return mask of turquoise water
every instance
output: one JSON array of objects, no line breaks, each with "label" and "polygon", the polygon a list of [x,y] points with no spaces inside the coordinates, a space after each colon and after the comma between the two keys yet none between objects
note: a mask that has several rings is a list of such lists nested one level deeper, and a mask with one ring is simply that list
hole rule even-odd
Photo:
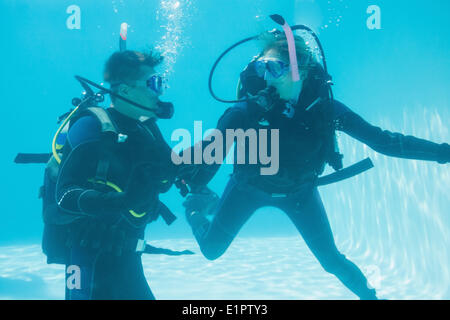
[{"label": "turquoise water", "polygon": [[[37,197],[37,191],[42,182],[43,167],[38,165],[19,166],[12,163],[16,152],[48,152],[58,116],[68,110],[72,98],[80,95],[81,89],[73,77],[76,73],[101,83],[103,63],[118,46],[119,28],[122,21],[129,24],[128,48],[141,50],[153,45],[166,54],[166,60],[162,68],[169,78],[169,87],[163,99],[174,103],[176,110],[173,120],[161,120],[159,124],[168,141],[175,128],[193,129],[193,120],[202,120],[204,128],[213,128],[226,107],[211,98],[207,90],[207,79],[210,67],[221,52],[235,41],[273,27],[263,16],[276,12],[281,14],[291,23],[305,23],[317,31],[326,52],[330,72],[333,76],[335,96],[368,121],[389,130],[402,132],[441,143],[450,141],[449,120],[450,29],[447,23],[450,4],[447,0],[421,1],[310,0],[298,1],[228,0],[70,1],[7,1],[1,1],[2,32],[1,71],[3,147],[1,165],[3,212],[0,227],[0,298],[64,298],[63,268],[46,265],[39,246],[42,229],[41,204]],[[360,143],[342,134],[338,138],[347,165],[370,155],[376,168],[348,181],[321,188],[321,193],[339,249],[361,267],[381,296],[390,299],[450,299],[450,264],[449,167],[434,163],[396,159],[377,154]],[[144,257],[146,276],[156,297],[162,299],[204,298],[333,299],[352,299],[356,298],[332,276],[323,271],[285,215],[272,207],[259,210],[243,229],[226,254],[212,263],[202,257],[185,221],[178,192],[174,187],[162,200],[180,217],[170,228],[160,221],[148,226],[146,237],[154,244],[174,248],[192,248],[198,255],[183,258],[156,256]],[[234,50],[218,68],[214,85],[219,95],[233,98],[239,72],[257,51],[253,44]],[[381,9],[381,29],[369,30],[367,7],[375,4]],[[223,190],[232,166],[225,165],[211,183],[211,187],[219,193]],[[80,28],[71,29],[70,13],[65,12],[71,4],[80,8]]]}]

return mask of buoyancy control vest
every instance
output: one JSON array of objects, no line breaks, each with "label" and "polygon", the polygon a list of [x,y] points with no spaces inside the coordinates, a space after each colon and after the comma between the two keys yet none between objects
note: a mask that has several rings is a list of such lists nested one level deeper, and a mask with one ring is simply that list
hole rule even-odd
[{"label": "buoyancy control vest", "polygon": [[[93,188],[121,192],[124,187],[125,176],[117,174],[124,162],[131,166],[143,161],[143,157],[151,156],[154,171],[158,173],[155,177],[154,186],[158,194],[168,191],[174,180],[175,174],[170,167],[172,163],[167,158],[170,148],[165,142],[154,122],[149,121],[139,126],[135,132],[130,132],[132,126],[121,123],[125,118],[112,109],[106,110],[99,107],[90,107],[78,112],[68,123],[69,128],[79,119],[85,116],[93,116],[100,124],[100,136],[102,148],[95,171],[95,175],[90,182]],[[42,243],[43,251],[47,255],[48,263],[65,263],[70,246],[67,244],[74,239],[69,239],[74,233],[74,228],[87,226],[79,222],[87,217],[69,213],[59,207],[56,201],[56,185],[61,164],[52,156],[47,164],[44,175],[44,184],[41,188],[40,194],[43,201],[43,209],[44,231]],[[127,212],[124,220],[128,222],[131,229],[140,229],[140,232],[135,233],[136,237],[142,237],[145,225],[161,216],[170,225],[176,218],[164,204],[158,200],[156,193],[151,212],[146,211],[138,212],[131,210]],[[58,142],[58,154],[61,159],[70,153],[71,147],[63,141]],[[147,154],[139,156],[140,150],[146,143],[155,149],[147,150]],[[120,156],[125,157],[122,162],[115,159]],[[160,154],[165,154],[166,158],[160,158]],[[130,124],[134,124],[131,120]]]}]

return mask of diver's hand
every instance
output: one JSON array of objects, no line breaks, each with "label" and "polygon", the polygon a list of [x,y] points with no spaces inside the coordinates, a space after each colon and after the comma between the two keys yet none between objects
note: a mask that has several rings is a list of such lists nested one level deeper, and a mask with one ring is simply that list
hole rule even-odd
[{"label": "diver's hand", "polygon": [[186,210],[186,215],[191,215],[194,213],[199,213],[205,216],[213,213],[215,208],[219,202],[219,198],[217,194],[208,188],[203,186],[202,189],[196,190],[196,193],[189,194],[183,204]]},{"label": "diver's hand", "polygon": [[201,168],[201,165],[195,164],[179,164],[177,170],[177,177],[178,177],[185,180],[190,182],[190,181],[194,180],[196,176],[199,172]]},{"label": "diver's hand", "polygon": [[278,104],[281,99],[275,87],[271,86],[270,86],[266,88],[262,90],[261,90],[255,95],[254,96],[249,93],[248,92],[249,97],[248,101],[252,104],[257,106],[259,110],[258,111],[264,114],[270,111]]},{"label": "diver's hand", "polygon": [[[104,190],[92,189],[77,189],[73,192],[78,195],[73,199],[78,207],[79,211],[91,216],[95,217],[108,224],[113,224],[120,218],[122,214],[128,210],[150,205],[155,199],[155,192],[152,183],[152,177],[148,176],[152,173],[147,166],[143,165],[135,167],[130,176],[128,184],[123,192],[111,191],[105,192]],[[68,195],[63,198],[69,198]]]},{"label": "diver's hand", "polygon": [[111,192],[103,192],[93,189],[89,189],[83,191],[79,196],[77,202],[80,212],[96,218],[107,224],[113,224],[118,221],[122,213],[127,207],[127,199],[126,194],[113,191]]},{"label": "diver's hand", "polygon": [[437,162],[441,164],[446,164],[450,162],[450,145],[446,143],[443,143],[439,145],[438,156]]},{"label": "diver's hand", "polygon": [[177,168],[177,179],[181,180],[186,184],[191,185],[195,179],[200,170],[201,166],[196,164],[180,164]]}]

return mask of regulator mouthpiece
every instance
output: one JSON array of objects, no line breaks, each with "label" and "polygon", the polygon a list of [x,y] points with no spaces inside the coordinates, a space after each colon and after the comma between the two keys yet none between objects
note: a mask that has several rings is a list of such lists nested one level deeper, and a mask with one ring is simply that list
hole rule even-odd
[{"label": "regulator mouthpiece", "polygon": [[158,109],[157,107],[156,113],[157,117],[161,119],[170,119],[173,117],[174,111],[174,107],[172,103],[168,102],[166,102],[158,101],[157,103]]}]

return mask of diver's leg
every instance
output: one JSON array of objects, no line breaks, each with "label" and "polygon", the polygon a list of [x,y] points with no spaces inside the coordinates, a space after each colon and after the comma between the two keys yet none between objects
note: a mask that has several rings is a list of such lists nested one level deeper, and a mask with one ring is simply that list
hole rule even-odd
[{"label": "diver's leg", "polygon": [[75,246],[70,249],[70,253],[68,259],[65,270],[66,271],[65,278],[65,300],[92,300],[92,293],[95,287],[94,276],[98,254],[84,248],[77,246]]},{"label": "diver's leg", "polygon": [[125,255],[121,261],[123,263],[119,273],[118,274],[121,281],[117,284],[117,289],[121,291],[118,293],[119,299],[136,300],[156,300],[151,290],[145,277],[141,258],[141,254],[133,253],[128,255]]},{"label": "diver's leg", "polygon": [[216,208],[213,220],[211,221],[201,214],[194,214],[187,219],[191,227],[194,235],[204,256],[210,260],[216,259],[224,253],[231,243],[241,228],[255,210],[259,207],[262,200],[260,194],[244,188],[238,184],[234,177],[231,178]]},{"label": "diver's leg", "polygon": [[284,203],[284,208],[282,208],[293,222],[312,252],[326,271],[335,275],[345,286],[362,299],[377,299],[375,290],[368,287],[367,279],[358,267],[339,252],[335,244],[331,228],[323,205],[318,191],[315,187],[313,190],[306,193],[300,198],[288,198]]},{"label": "diver's leg", "polygon": [[94,279],[95,287],[92,298],[102,300],[154,300],[155,298],[151,291],[144,274],[141,258],[141,255],[136,253],[128,253],[118,256],[112,253],[106,253],[100,256],[96,264],[95,277]]},{"label": "diver's leg", "polygon": [[69,260],[66,266],[66,300],[113,300],[118,299],[123,300],[127,299],[140,300],[153,300],[155,299],[149,287],[146,279],[144,275],[140,254],[134,253],[129,253],[118,255],[110,251],[106,252],[99,249],[95,249],[77,246],[74,246],[71,250]]}]

